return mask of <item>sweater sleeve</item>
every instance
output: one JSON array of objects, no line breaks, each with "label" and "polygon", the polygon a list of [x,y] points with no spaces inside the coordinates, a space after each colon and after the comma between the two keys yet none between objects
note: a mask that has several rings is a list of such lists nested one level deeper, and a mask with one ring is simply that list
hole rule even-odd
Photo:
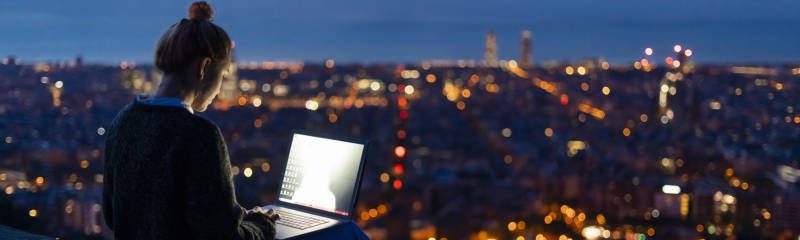
[{"label": "sweater sleeve", "polygon": [[187,207],[184,217],[190,231],[195,239],[236,239],[251,240],[274,239],[274,224],[270,221],[254,221],[238,203],[236,199],[230,172],[231,166],[226,146],[218,128],[209,122],[189,136],[183,138],[179,147],[180,156],[187,156],[184,161],[186,168],[185,196]]}]

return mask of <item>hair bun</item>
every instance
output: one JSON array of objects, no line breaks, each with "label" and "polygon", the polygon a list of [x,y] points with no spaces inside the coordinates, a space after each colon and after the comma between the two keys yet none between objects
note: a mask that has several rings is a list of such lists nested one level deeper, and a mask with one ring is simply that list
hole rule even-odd
[{"label": "hair bun", "polygon": [[198,1],[193,3],[192,3],[188,11],[188,18],[194,20],[210,20],[213,15],[213,11],[211,7],[207,2],[203,1]]}]

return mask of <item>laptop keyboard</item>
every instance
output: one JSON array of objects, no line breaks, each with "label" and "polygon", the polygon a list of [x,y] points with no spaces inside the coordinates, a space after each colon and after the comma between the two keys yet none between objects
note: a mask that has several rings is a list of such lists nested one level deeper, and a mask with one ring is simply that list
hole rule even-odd
[{"label": "laptop keyboard", "polygon": [[303,230],[309,228],[323,224],[328,221],[324,219],[314,218],[313,216],[309,216],[298,214],[283,210],[279,208],[276,212],[280,215],[280,219],[274,223]]}]

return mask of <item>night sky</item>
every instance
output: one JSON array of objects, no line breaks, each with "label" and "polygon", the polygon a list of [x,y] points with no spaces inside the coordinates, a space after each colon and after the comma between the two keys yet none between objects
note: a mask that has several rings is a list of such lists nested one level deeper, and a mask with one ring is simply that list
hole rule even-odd
[{"label": "night sky", "polygon": [[[693,49],[696,62],[800,62],[800,0],[680,0],[672,1],[650,0],[546,0],[407,0],[399,1],[377,0],[323,0],[269,1],[209,1],[216,10],[215,22],[227,30],[237,44],[236,52],[238,60],[294,60],[317,61],[332,58],[340,62],[412,62],[435,59],[482,59],[484,36],[490,29],[497,33],[500,59],[518,58],[520,30],[530,29],[534,36],[534,61],[557,60],[578,60],[587,58],[602,57],[614,63],[630,63],[642,57],[644,47],[654,47],[656,57],[665,57],[672,45],[678,43]],[[151,61],[155,42],[168,26],[186,16],[186,10],[191,1],[161,1],[153,0],[119,1],[95,0],[57,1],[1,0],[0,5],[0,56],[16,55],[24,62],[48,60],[69,60],[81,53],[88,62],[115,63],[124,59],[147,63]]]}]

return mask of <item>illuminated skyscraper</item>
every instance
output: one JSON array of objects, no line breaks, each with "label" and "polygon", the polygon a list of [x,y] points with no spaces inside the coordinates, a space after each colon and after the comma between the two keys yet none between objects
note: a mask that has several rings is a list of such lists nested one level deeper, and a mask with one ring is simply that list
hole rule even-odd
[{"label": "illuminated skyscraper", "polygon": [[527,30],[526,30],[522,32],[520,61],[520,66],[523,68],[530,68],[532,65],[532,51],[531,47],[532,41],[531,36],[531,32]]},{"label": "illuminated skyscraper", "polygon": [[490,30],[487,34],[486,40],[484,58],[485,56],[485,65],[489,67],[496,67],[497,65],[497,46],[495,34],[491,31]]}]

